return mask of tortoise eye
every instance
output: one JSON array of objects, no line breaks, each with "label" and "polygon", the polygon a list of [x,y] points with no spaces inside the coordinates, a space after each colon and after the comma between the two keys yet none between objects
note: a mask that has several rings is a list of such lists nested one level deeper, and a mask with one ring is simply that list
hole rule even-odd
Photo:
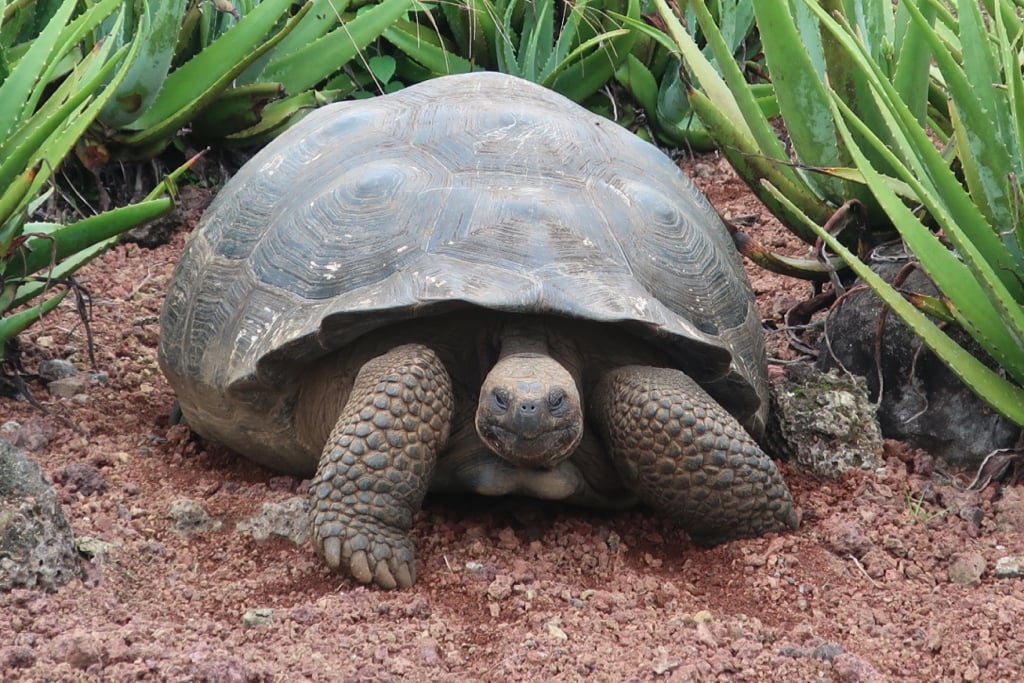
[{"label": "tortoise eye", "polygon": [[492,393],[493,399],[496,407],[501,410],[504,411],[508,409],[510,401],[510,397],[507,391],[501,388],[495,388]]},{"label": "tortoise eye", "polygon": [[553,413],[551,414],[559,415],[567,410],[567,396],[564,390],[560,389],[554,389],[549,394],[548,401],[549,410]]}]

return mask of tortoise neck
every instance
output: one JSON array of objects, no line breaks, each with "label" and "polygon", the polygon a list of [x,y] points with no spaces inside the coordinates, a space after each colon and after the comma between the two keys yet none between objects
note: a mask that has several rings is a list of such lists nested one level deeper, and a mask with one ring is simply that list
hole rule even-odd
[{"label": "tortoise neck", "polygon": [[562,365],[572,376],[578,387],[581,387],[583,364],[574,338],[570,333],[572,323],[544,317],[515,316],[506,319],[501,326],[498,338],[499,349],[498,360],[502,360],[514,355],[548,357]]},{"label": "tortoise neck", "polygon": [[548,332],[545,326],[538,320],[531,318],[515,318],[506,320],[501,329],[499,340],[500,349],[499,354],[499,360],[515,355],[529,354],[533,355],[550,356],[551,352],[548,339]]}]

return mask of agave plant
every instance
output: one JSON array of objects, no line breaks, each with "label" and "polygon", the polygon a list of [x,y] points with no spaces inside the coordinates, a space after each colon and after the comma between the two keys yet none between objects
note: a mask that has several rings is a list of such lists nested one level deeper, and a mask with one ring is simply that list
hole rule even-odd
[{"label": "agave plant", "polygon": [[[16,6],[0,2],[0,162],[0,362],[4,358],[5,343],[55,307],[67,293],[70,274],[103,250],[117,234],[170,210],[171,200],[155,192],[147,201],[65,226],[28,222],[28,216],[39,203],[52,174],[120,86],[138,54],[138,44],[115,46],[114,41],[102,41],[104,20],[112,17],[111,28],[118,31],[125,19],[123,0],[101,0],[78,13],[76,0],[64,0],[58,3],[20,3]],[[84,52],[81,45],[92,45],[93,49]]]},{"label": "agave plant", "polygon": [[[871,194],[942,294],[927,301],[916,295],[909,300],[873,272],[830,233],[804,215],[801,220],[835,250],[968,386],[1000,413],[1024,428],[1024,184],[1024,80],[1020,67],[1024,49],[1024,32],[1010,0],[989,0],[987,16],[971,0],[958,0],[956,13],[943,12],[936,27],[924,11],[927,2],[900,0],[932,53],[949,97],[952,148],[956,169],[936,146],[919,113],[912,110],[849,24],[842,24],[809,0],[804,0],[863,76],[864,85],[884,128],[856,113],[844,100],[846,95],[830,88],[828,96],[842,139]],[[966,330],[998,367],[993,369],[952,340],[921,308]],[[894,188],[907,188],[914,204],[925,210],[914,211]]]},{"label": "agave plant", "polygon": [[[696,151],[709,151],[715,148],[715,142],[691,107],[687,93],[688,84],[682,76],[677,47],[664,31],[668,27],[655,15],[646,15],[644,24],[625,16],[615,15],[628,28],[641,33],[636,46],[616,73],[616,80],[629,92],[649,118],[660,142],[674,146],[683,146]],[[753,9],[749,0],[719,0],[709,9],[722,43],[740,70],[747,71],[747,67],[757,65],[761,44],[755,25]],[[692,8],[683,7],[683,22],[673,28],[686,31],[694,45],[700,47],[710,65],[716,65],[716,56],[710,49]],[[773,117],[779,112],[770,82],[752,82],[749,87],[765,117]],[[656,22],[660,26],[653,26],[646,22]]]},{"label": "agave plant", "polygon": [[[734,167],[779,219],[807,242],[822,239],[919,334],[928,346],[987,403],[1018,425],[1024,426],[1024,187],[1024,84],[1021,74],[1024,35],[1015,0],[984,0],[985,13],[974,0],[956,0],[953,9],[931,0],[900,0],[895,3],[867,3],[839,0],[753,0],[768,68],[791,149],[786,148],[753,102],[753,95],[738,73],[720,61],[724,51],[703,0],[690,2],[723,69],[720,77],[676,23],[669,30],[685,56],[693,81],[689,100]],[[853,246],[828,228],[851,206],[864,207],[859,219],[871,227],[897,231],[941,293],[937,298],[898,292],[862,262]],[[952,340],[933,318],[956,324],[968,332],[998,369],[994,369]],[[675,16],[663,0],[655,0],[664,17]]]},{"label": "agave plant", "polygon": [[[383,37],[412,62],[405,65],[411,78],[419,79],[482,68],[502,71],[545,85],[578,102],[585,100],[609,82],[630,53],[639,34],[622,26],[611,10],[636,20],[640,17],[639,0],[578,0],[564,3],[556,0],[461,0],[453,3],[440,3],[440,17],[430,14],[421,15],[421,21],[398,21],[383,32]],[[442,22],[448,25],[452,38],[437,28]]]},{"label": "agave plant", "polygon": [[[852,198],[865,210],[864,222],[880,230],[887,228],[887,217],[852,167],[852,158],[833,116],[828,88],[843,93],[857,113],[881,131],[881,116],[867,92],[862,73],[841,56],[831,35],[820,31],[815,12],[819,5],[798,0],[751,0],[779,114],[787,134],[788,146],[779,139],[771,115],[775,113],[758,100],[764,93],[748,83],[744,73],[731,58],[730,47],[704,0],[691,0],[688,4],[706,39],[710,57],[700,50],[665,0],[653,0],[683,58],[689,79],[687,97],[711,136],[743,180],[788,229],[810,245],[818,238],[788,206],[795,204],[818,224],[824,224]],[[823,6],[860,35],[863,46],[919,122],[930,123],[935,134],[944,139],[949,125],[944,103],[931,85],[929,51],[925,38],[902,3],[864,3],[853,0],[822,0]],[[763,265],[788,274],[827,279],[828,268],[756,252]],[[934,3],[926,3],[925,15],[935,16]]]},{"label": "agave plant", "polygon": [[293,123],[308,110],[353,94],[361,85],[344,71],[390,24],[410,10],[416,0],[382,0],[356,13],[348,12],[349,0],[239,0],[235,1],[175,0],[165,3],[141,1],[127,3],[133,20],[113,35],[121,44],[138,39],[140,55],[99,117],[88,141],[95,151],[85,156],[92,158],[144,159],[154,157],[185,130],[200,144],[251,144],[265,141]]}]

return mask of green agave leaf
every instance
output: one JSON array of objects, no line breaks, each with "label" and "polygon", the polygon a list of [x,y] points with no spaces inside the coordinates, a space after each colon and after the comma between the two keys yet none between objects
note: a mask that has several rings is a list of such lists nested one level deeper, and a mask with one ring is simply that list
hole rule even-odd
[{"label": "green agave leaf", "polygon": [[220,143],[234,146],[262,144],[274,138],[303,118],[308,112],[351,94],[351,88],[333,91],[329,90],[322,91],[308,90],[293,96],[271,102],[263,111],[260,122],[254,126],[234,133],[223,139]]},{"label": "green agave leaf", "polygon": [[543,67],[553,51],[554,37],[554,0],[535,0],[526,4],[524,11],[524,22],[517,54],[520,63],[518,75],[535,82],[544,77]]},{"label": "green agave leaf", "polygon": [[66,278],[107,250],[119,239],[115,236],[97,244],[88,247],[70,256],[63,261],[57,264],[44,277],[27,281],[18,287],[11,302],[9,309],[15,308],[26,304],[42,296],[53,287],[53,281]]},{"label": "green agave leaf", "polygon": [[280,83],[252,83],[229,88],[198,116],[191,123],[192,134],[198,140],[215,141],[258,124],[265,108],[271,102],[284,96],[284,90]]},{"label": "green agave leaf", "polygon": [[98,118],[106,125],[116,128],[126,125],[146,110],[157,96],[171,66],[178,40],[178,28],[184,16],[188,0],[144,0],[139,11],[139,24],[132,35],[118,36],[125,42],[135,40],[141,43],[138,54],[117,90],[103,108]]},{"label": "green agave leaf", "polygon": [[[94,76],[95,86],[84,89],[85,99],[78,92],[51,116],[46,118],[45,125],[31,127],[31,132],[9,158],[0,165],[0,179],[19,172],[16,166],[21,162],[23,168],[31,162],[35,171],[29,175],[30,185],[22,200],[37,194],[48,177],[83,135],[124,75],[134,56],[137,44],[121,48],[111,59],[104,61],[103,66]],[[119,62],[123,55],[124,59],[119,69],[106,87],[100,90],[100,84]],[[0,215],[0,220],[4,221],[5,232],[20,219],[11,220],[5,215]],[[90,102],[85,101],[93,93],[97,93]],[[20,211],[19,207],[15,206],[14,212]]]},{"label": "green agave leaf", "polygon": [[132,150],[141,151],[143,157],[155,154],[169,142],[179,129],[222,95],[238,74],[268,50],[272,49],[301,19],[312,5],[306,4],[275,33],[270,38],[264,38],[290,4],[287,0],[265,0],[230,30],[191,60],[170,74],[153,105],[141,116],[126,127],[127,133],[116,137],[122,155],[131,156]]},{"label": "green agave leaf", "polygon": [[[590,17],[595,13],[589,0],[580,0],[572,5],[565,18],[547,58],[542,70],[545,73],[550,73],[557,68],[558,64],[563,62],[577,45],[593,36],[589,35]],[[581,31],[581,24],[586,30]]]},{"label": "green agave leaf", "polygon": [[421,26],[412,22],[398,21],[384,31],[382,37],[410,58],[425,67],[435,76],[448,74],[467,73],[475,70],[473,63],[446,49],[437,42],[431,40],[431,35],[423,31]]},{"label": "green agave leaf", "polygon": [[172,208],[173,202],[167,198],[161,198],[113,209],[104,213],[89,217],[72,224],[56,228],[48,236],[29,239],[20,252],[10,257],[5,277],[18,279],[39,272],[55,261],[59,262],[95,244],[116,236],[133,227],[164,214]]},{"label": "green agave leaf", "polygon": [[742,180],[793,233],[807,243],[814,243],[814,234],[804,228],[801,222],[789,215],[786,206],[776,201],[773,194],[767,192],[767,186],[776,187],[788,196],[797,197],[797,203],[803,207],[817,208],[822,224],[834,213],[804,186],[793,183],[787,176],[778,172],[778,163],[764,156],[752,139],[741,134],[733,121],[702,92],[691,89],[688,95],[691,105],[714,140]]},{"label": "green agave leaf", "polygon": [[745,182],[781,219],[801,239],[813,243],[815,237],[798,222],[788,220],[785,207],[776,202],[763,186],[765,182],[786,193],[817,221],[824,223],[835,209],[823,200],[791,164],[788,156],[740,69],[733,60],[731,51],[715,25],[712,16],[703,0],[691,0],[690,6],[693,10],[707,41],[707,46],[721,70],[721,75],[701,51],[664,0],[653,1],[686,65],[700,87],[689,90],[690,103],[711,135]]},{"label": "green agave leaf", "polygon": [[754,97],[747,85],[745,76],[733,60],[731,51],[715,25],[712,16],[703,0],[691,0],[691,5],[707,42],[707,47],[712,53],[721,71],[721,75],[701,52],[663,0],[655,0],[660,15],[667,25],[671,35],[678,45],[687,66],[696,76],[698,86],[744,136],[752,140],[754,148],[771,159],[785,160],[785,164],[779,166],[778,174],[787,175],[793,184],[806,185],[805,181],[788,164],[789,158],[769,121],[763,117]]},{"label": "green agave leaf", "polygon": [[[1016,300],[1024,300],[1024,283],[1018,282],[1012,273],[1019,268],[970,195],[964,192],[961,184],[905,103],[900,99],[889,79],[871,60],[865,58],[859,46],[822,12],[822,22],[847,48],[851,58],[859,62],[870,76],[873,96],[879,97],[879,109],[885,118],[884,127],[890,132],[886,142],[879,141],[873,130],[857,123],[857,117],[845,116],[865,140],[871,140],[875,154],[891,165],[891,169],[913,188],[932,215],[944,217],[944,230],[958,251],[967,259],[975,253],[991,267]],[[908,6],[914,19],[933,36],[925,18]],[[837,104],[846,116],[850,108],[839,100]],[[977,272],[977,264],[970,265]]]},{"label": "green agave leaf", "polygon": [[609,31],[583,42],[575,49],[549,74],[543,79],[542,84],[566,96],[575,101],[580,102],[596,92],[613,77],[618,67],[628,56],[635,37],[627,28]]},{"label": "green agave leaf", "polygon": [[[907,202],[914,204],[920,204],[920,197],[909,184],[898,179],[888,176],[881,176],[881,180],[888,186],[891,191]],[[838,167],[836,168],[822,168],[814,169],[815,171],[840,178],[844,180],[866,186],[867,182],[863,174],[859,169],[851,167]]]},{"label": "green agave leaf", "polygon": [[[932,55],[929,42],[918,24],[909,20],[905,5],[901,3],[899,9],[901,26],[896,52],[896,63],[892,81],[895,89],[899,96],[908,105],[920,125],[925,125],[932,81],[929,76]],[[934,22],[936,11],[935,7],[927,2],[921,7],[922,15],[929,24]]]},{"label": "green agave leaf", "polygon": [[361,13],[354,19],[316,40],[279,58],[272,59],[260,77],[261,81],[281,82],[288,93],[297,93],[312,87],[327,78],[350,61],[412,8],[417,0],[383,0],[380,4],[367,11]]},{"label": "green agave leaf", "polygon": [[[3,360],[5,342],[25,330],[55,308],[63,299],[69,291],[65,289],[54,296],[28,309],[4,316],[0,316],[0,360]],[[2,310],[7,310],[16,306],[17,304],[5,306]]]},{"label": "green agave leaf", "polygon": [[[32,160],[38,159],[44,161],[29,190],[29,196],[36,194],[86,131],[91,124],[121,78],[133,55],[135,44],[121,48],[92,80],[96,88],[117,65],[123,53],[127,50],[121,68],[112,78],[110,85],[90,101],[78,101],[86,98],[96,90],[83,89],[87,97],[70,99],[53,115],[43,120],[38,127],[30,126],[31,130],[12,153],[10,161],[14,162],[27,156]],[[6,175],[8,169],[2,168],[0,175]]]},{"label": "green agave leaf", "polygon": [[[16,177],[14,181],[7,185],[0,197],[0,244],[0,254],[7,252],[13,239],[19,234],[21,225],[24,220],[24,215],[20,208],[26,203],[31,188],[35,185],[35,180],[42,167],[42,160],[34,166]],[[0,259],[0,267],[4,261]]]},{"label": "green agave leaf", "polygon": [[[559,63],[544,80],[543,84],[579,103],[596,92],[613,78],[615,72],[631,52],[633,46],[637,39],[637,34],[625,28],[606,31],[582,42]],[[638,0],[628,0],[627,16],[639,20],[640,12]]]},{"label": "green agave leaf", "polygon": [[[34,110],[38,95],[34,97],[33,92],[38,90],[40,81],[44,84],[48,81],[47,74],[61,54],[56,51],[65,41],[62,36],[67,30],[67,23],[77,3],[69,1],[63,3],[56,14],[43,30],[31,43],[28,52],[18,61],[13,70],[0,86],[0,139],[8,138],[16,125]],[[112,12],[116,3],[112,1],[108,3]]]},{"label": "green agave leaf", "polygon": [[286,35],[274,49],[265,53],[245,69],[235,81],[239,85],[268,81],[262,76],[269,63],[299,49],[322,37],[343,23],[343,14],[351,4],[351,0],[312,0],[312,7],[299,24]]},{"label": "green agave leaf", "polygon": [[[1022,162],[1020,145],[1024,145],[1024,75],[1018,70],[1010,69],[1007,78],[1008,97],[1010,110],[1010,117],[1016,128],[1015,132],[1018,148],[1015,152],[1015,160],[1018,165]],[[1012,234],[1004,237],[1004,243],[1011,239],[1015,240],[1016,247],[1008,246],[1011,252],[1024,253],[1024,221],[1019,210],[1015,213],[1016,224]],[[1002,64],[1013,64],[1016,54],[1008,40],[1001,40],[1003,54]],[[1011,196],[1015,206],[1019,209],[1024,200],[1021,195],[1021,183],[1024,178],[1024,173],[1018,171],[1016,175],[1017,189]],[[1016,27],[1016,44],[1020,46],[1020,40],[1024,35],[1024,29],[1019,22]],[[1005,28],[1000,14],[998,30],[1005,35]],[[1024,259],[1017,259],[1021,271],[1024,271]]]},{"label": "green agave leaf", "polygon": [[351,4],[351,0],[312,0],[312,8],[290,33],[284,37],[271,54],[271,61],[303,48],[322,37],[343,22],[342,15]]},{"label": "green agave leaf", "polygon": [[[122,57],[126,58],[123,64],[126,68],[133,54],[129,52],[132,46],[125,46],[111,56],[105,46],[85,56],[79,66],[61,84],[48,100],[5,139],[0,142],[0,183],[9,182],[14,175],[44,159],[46,163],[30,191],[30,194],[45,182],[77,140],[59,133],[68,127],[83,132],[93,119],[83,122],[81,112],[114,71]],[[108,89],[99,96],[105,100],[112,92]]]},{"label": "green agave leaf", "polygon": [[513,25],[513,19],[517,9],[516,0],[510,0],[505,8],[500,31],[495,36],[497,43],[496,59],[499,72],[514,74],[521,72],[516,52],[516,46],[520,37]]},{"label": "green agave leaf", "polygon": [[[873,126],[855,126],[858,134],[877,139],[876,130],[884,130],[888,137],[884,142],[879,141],[871,146],[874,155],[873,162],[879,160],[893,165],[885,169],[899,175],[923,198],[929,195],[946,197],[961,218],[971,215],[977,216],[976,207],[963,195],[959,181],[952,175],[940,153],[934,146],[907,105],[899,96],[885,72],[866,55],[862,45],[849,34],[848,28],[841,25],[822,9],[809,2],[808,7],[818,15],[821,24],[846,51],[848,58],[857,65],[870,85],[869,96],[878,100],[876,107],[882,122]],[[986,241],[985,230],[971,225],[977,245]],[[932,190],[923,193],[914,182],[933,183]],[[923,29],[929,28],[924,16],[919,16]],[[843,111],[850,111],[850,107],[844,102],[839,102]],[[994,254],[1002,249],[988,239],[995,248]],[[890,147],[899,151],[896,156],[890,151]],[[859,112],[854,117],[860,119]]]},{"label": "green agave leaf", "polygon": [[[1007,349],[1024,348],[1024,312],[1014,288],[1020,289],[1024,284],[1013,274],[1022,272],[1006,264],[1010,257],[1006,254],[993,265],[960,222],[966,219],[977,236],[986,236],[998,246],[999,241],[981,213],[942,162],[931,161],[933,175],[941,177],[944,172],[948,177],[940,194],[903,169],[904,178],[949,239],[957,248],[957,255],[937,244],[930,231],[906,217],[906,207],[893,208],[893,215],[908,222],[894,224],[928,271],[938,273],[932,277],[941,290],[945,286],[951,288],[952,309],[972,311],[960,323],[988,349],[988,343]],[[849,124],[859,129],[868,143],[874,145],[879,152],[885,153],[884,144],[846,108],[844,103],[837,101],[837,107],[842,110]],[[935,152],[926,138],[921,144],[929,145],[923,150]],[[989,311],[995,311],[1000,320],[992,320]],[[993,356],[1001,359],[1000,351],[989,351]],[[898,136],[901,145],[910,144]],[[959,272],[961,280],[954,279]]]},{"label": "green agave leaf", "polygon": [[[870,143],[880,147],[885,146],[878,138],[870,134],[865,123],[856,118],[838,95],[833,95],[839,129],[847,141],[858,167],[879,203],[891,218],[894,225],[937,287],[950,302],[951,311],[959,312],[958,322],[977,340],[981,346],[1019,382],[1024,382],[1024,313],[989,265],[970,241],[964,242],[958,256],[941,244],[937,238],[906,206],[881,178],[861,151],[851,144],[852,135],[846,126],[846,122],[862,129]],[[951,218],[942,205],[943,198],[931,196],[922,188],[915,188],[933,216],[950,236],[957,229],[950,224]],[[913,186],[915,181],[911,178],[907,181]]]},{"label": "green agave leaf", "polygon": [[[782,116],[796,155],[801,163],[814,167],[836,167],[849,165],[836,132],[828,100],[828,96],[821,73],[811,59],[807,47],[808,37],[799,33],[792,13],[785,3],[774,0],[753,0],[752,4],[756,16],[765,55]],[[851,196],[851,188],[840,182],[821,175],[805,175],[804,180],[821,196],[838,205]],[[815,24],[804,30],[816,37],[819,29]]]},{"label": "green agave leaf", "polygon": [[628,90],[633,97],[643,109],[651,114],[656,114],[658,108],[659,88],[658,83],[654,76],[644,63],[634,55],[630,53],[615,73],[616,80]]},{"label": "green agave leaf", "polygon": [[440,6],[459,51],[469,62],[484,68],[496,66],[493,57],[501,38],[498,26],[498,18],[503,16],[504,9],[502,3],[507,0],[459,0],[455,2],[441,2]]},{"label": "green agave leaf", "polygon": [[[1015,168],[1011,156],[1019,142],[1013,139],[1014,133],[1004,89],[997,90],[997,86],[1003,85],[995,52],[976,3],[959,2],[960,42],[963,49],[963,66],[958,65],[945,54],[936,54],[936,61],[949,86],[953,105],[950,112],[955,118],[954,137],[967,182],[975,201],[982,209],[992,225],[1011,227],[1018,221],[1008,195],[1011,189],[1007,180],[1024,169]],[[1013,68],[1019,73],[1019,67],[1014,59]]]}]

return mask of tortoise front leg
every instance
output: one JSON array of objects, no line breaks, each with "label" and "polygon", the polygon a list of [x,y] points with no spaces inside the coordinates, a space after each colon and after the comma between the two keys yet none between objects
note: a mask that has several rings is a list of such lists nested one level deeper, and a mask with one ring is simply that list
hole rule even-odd
[{"label": "tortoise front leg", "polygon": [[344,570],[361,583],[375,583],[383,588],[409,587],[415,580],[415,547],[407,532],[428,488],[438,453],[444,446],[449,434],[453,401],[450,377],[436,354],[424,345],[403,345],[364,364],[356,377],[347,402],[325,446],[311,488],[313,499],[313,544],[331,568]]},{"label": "tortoise front leg", "polygon": [[629,365],[609,372],[601,379],[592,398],[592,412],[599,431],[623,480],[644,502],[678,520],[698,543],[710,545],[731,539],[796,528],[799,521],[789,492],[776,466],[734,418],[685,373],[672,369]]}]

